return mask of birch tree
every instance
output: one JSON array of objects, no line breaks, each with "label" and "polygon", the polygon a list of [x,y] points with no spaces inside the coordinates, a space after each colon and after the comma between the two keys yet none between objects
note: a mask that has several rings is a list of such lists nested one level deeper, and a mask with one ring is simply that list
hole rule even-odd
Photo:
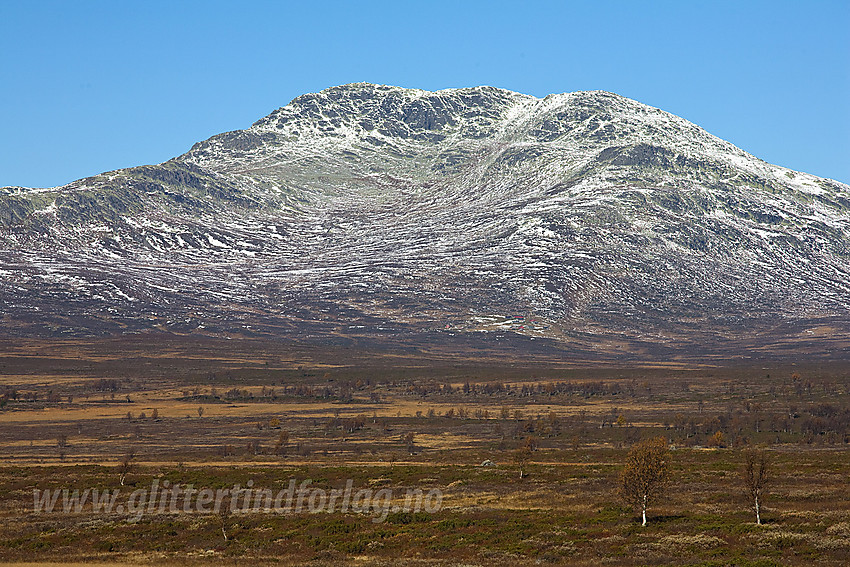
[{"label": "birch tree", "polygon": [[663,493],[664,488],[669,481],[670,475],[669,467],[670,453],[666,439],[661,437],[639,441],[630,451],[627,457],[626,464],[620,476],[620,496],[626,503],[641,513],[643,527],[647,522],[646,511]]},{"label": "birch tree", "polygon": [[121,486],[124,486],[126,477],[131,471],[133,467],[133,461],[135,457],[135,453],[133,450],[129,450],[123,457],[118,467],[118,471],[120,483]]},{"label": "birch tree", "polygon": [[761,526],[761,508],[765,495],[766,488],[770,480],[771,464],[771,460],[768,451],[761,449],[749,449],[745,451],[745,462],[742,471],[742,477],[746,486],[747,495],[756,517],[757,524]]}]

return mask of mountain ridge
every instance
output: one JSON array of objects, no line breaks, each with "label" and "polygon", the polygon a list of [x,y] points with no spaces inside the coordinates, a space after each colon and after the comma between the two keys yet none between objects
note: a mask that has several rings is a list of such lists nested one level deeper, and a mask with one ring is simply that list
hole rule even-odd
[{"label": "mountain ridge", "polygon": [[772,352],[806,344],[834,353],[850,317],[850,186],[768,164],[679,117],[602,90],[537,97],[489,87],[424,91],[358,83],[300,96],[242,130],[215,135],[163,164],[117,170],[52,189],[0,189],[0,302],[10,332],[69,335],[110,334],[150,330],[346,339],[362,337],[428,343],[436,334],[523,337],[607,355],[652,350],[730,352],[736,343]]}]

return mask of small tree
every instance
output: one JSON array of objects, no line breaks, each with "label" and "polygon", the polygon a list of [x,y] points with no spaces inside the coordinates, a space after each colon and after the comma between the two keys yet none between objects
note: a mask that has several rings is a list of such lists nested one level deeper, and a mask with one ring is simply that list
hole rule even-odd
[{"label": "small tree", "polygon": [[221,500],[221,506],[215,512],[218,521],[226,544],[229,540],[227,532],[231,522],[231,502],[232,496],[228,494]]},{"label": "small tree", "polygon": [[286,430],[282,430],[279,434],[277,442],[275,446],[275,453],[282,456],[286,454],[287,448],[289,441],[289,432]]},{"label": "small tree", "polygon": [[757,524],[761,526],[761,506],[764,500],[766,487],[770,481],[771,461],[768,451],[761,449],[752,449],[746,449],[744,457],[745,462],[742,471],[742,477],[746,486],[747,494],[756,516]]},{"label": "small tree", "polygon": [[720,448],[725,447],[726,442],[722,431],[716,431],[713,435],[709,440],[709,445],[711,446]]},{"label": "small tree", "polygon": [[118,467],[119,478],[121,487],[125,485],[125,480],[128,473],[132,470],[135,454],[133,450],[131,450],[125,454],[120,463]]},{"label": "small tree", "polygon": [[67,435],[62,435],[57,438],[57,444],[58,454],[61,461],[64,461],[67,453],[68,443],[68,439]]},{"label": "small tree", "polygon": [[199,418],[203,417],[204,411],[204,410],[203,406],[199,406],[197,409],[197,413]]},{"label": "small tree", "polygon": [[630,451],[627,457],[626,464],[620,476],[620,495],[626,503],[642,513],[642,527],[647,524],[646,513],[647,507],[651,504],[663,493],[663,489],[669,481],[670,474],[669,469],[670,454],[667,441],[663,436],[638,442]]},{"label": "small tree", "polygon": [[512,456],[513,460],[517,465],[519,469],[519,475],[521,479],[525,477],[525,469],[528,462],[531,456],[531,452],[529,448],[525,446],[519,448],[514,452]]},{"label": "small tree", "polygon": [[533,451],[537,450],[538,444],[537,439],[532,436],[525,438],[522,446],[517,449],[513,454],[513,461],[518,465],[520,477],[521,479],[528,475],[525,474],[525,469],[531,458]]},{"label": "small tree", "polygon": [[409,432],[404,436],[403,440],[409,454],[413,454],[415,450],[415,446],[414,442],[415,438],[415,434],[413,432]]}]

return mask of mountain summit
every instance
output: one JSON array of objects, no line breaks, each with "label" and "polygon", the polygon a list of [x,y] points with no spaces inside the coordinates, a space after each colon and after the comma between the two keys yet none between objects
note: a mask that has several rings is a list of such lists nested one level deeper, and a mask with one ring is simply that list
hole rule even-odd
[{"label": "mountain summit", "polygon": [[0,188],[0,303],[7,335],[99,335],[157,330],[225,335],[268,335],[304,340],[370,340],[423,345],[468,340],[535,341],[588,356],[617,357],[627,353],[650,357],[689,353],[754,356],[819,352],[834,356],[845,354],[850,333],[850,186],[765,163],[679,117],[608,92],[579,92],[539,98],[490,87],[426,91],[354,83],[299,97],[246,129],[214,136],[166,163],[109,172],[53,189]]}]

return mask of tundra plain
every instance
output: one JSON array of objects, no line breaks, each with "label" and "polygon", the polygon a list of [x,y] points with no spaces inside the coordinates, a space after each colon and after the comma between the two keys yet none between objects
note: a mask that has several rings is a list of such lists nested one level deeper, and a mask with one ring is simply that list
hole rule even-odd
[{"label": "tundra plain", "polygon": [[[850,559],[850,370],[842,361],[740,361],[703,365],[688,361],[596,364],[551,353],[523,356],[516,350],[451,352],[193,338],[164,335],[116,339],[3,341],[0,351],[0,561],[10,563],[210,564],[329,565],[599,565],[845,565]],[[96,512],[89,505],[68,513],[34,511],[34,490],[139,490],[161,483],[216,488],[248,484],[280,490],[293,478],[331,491],[351,480],[355,487],[404,491],[439,489],[443,497],[439,511],[391,511],[378,523],[371,514],[347,512],[214,514],[155,511],[134,521],[125,514]],[[672,479],[662,497],[650,507],[648,526],[617,497],[618,478],[630,447],[642,438],[663,436],[670,442]],[[767,447],[773,459],[761,525],[756,525],[741,476],[744,448]]]}]

